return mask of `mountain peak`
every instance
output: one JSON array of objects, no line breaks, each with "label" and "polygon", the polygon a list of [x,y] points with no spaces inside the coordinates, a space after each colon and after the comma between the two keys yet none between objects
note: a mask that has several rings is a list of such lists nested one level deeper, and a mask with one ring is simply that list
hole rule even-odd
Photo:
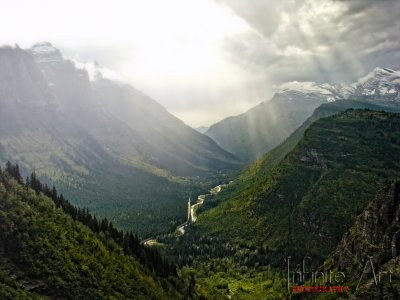
[{"label": "mountain peak", "polygon": [[59,49],[55,48],[50,42],[41,42],[34,44],[28,51],[34,56],[37,61],[41,62],[58,61],[63,59],[62,55]]},{"label": "mountain peak", "polygon": [[375,79],[379,79],[384,77],[389,76],[396,73],[397,72],[391,69],[381,67],[377,67],[375,68],[364,76],[359,79],[358,80],[355,84],[363,84],[371,80]]},{"label": "mountain peak", "polygon": [[295,91],[301,92],[306,94],[311,93],[316,93],[329,94],[331,93],[327,90],[326,85],[320,85],[314,82],[309,81],[303,82],[296,81],[292,81],[283,84],[277,87],[278,92]]},{"label": "mountain peak", "polygon": [[386,73],[384,74],[390,73],[394,73],[395,71],[395,70],[383,67],[376,67],[373,71],[373,72],[378,73]]},{"label": "mountain peak", "polygon": [[315,82],[309,81],[303,82],[295,81],[290,82],[286,82],[276,87],[275,86],[276,94],[285,96],[286,97],[291,98],[296,95],[302,95],[306,97],[315,97],[313,96],[321,97],[330,102],[336,100],[341,97],[341,93],[338,92],[338,90],[342,90],[344,88],[340,85],[331,85],[326,83],[322,84],[319,84]]},{"label": "mountain peak", "polygon": [[385,97],[389,100],[394,100],[398,101],[400,93],[400,71],[390,69],[381,67],[377,67],[356,82],[352,84],[354,91],[354,95],[381,97]]},{"label": "mountain peak", "polygon": [[32,52],[39,53],[48,53],[59,52],[59,50],[53,46],[50,42],[37,42],[39,43],[35,43],[30,49]]},{"label": "mountain peak", "polygon": [[280,95],[289,96],[293,94],[315,95],[324,97],[329,101],[333,101],[339,99],[345,99],[351,97],[358,97],[373,96],[382,100],[398,101],[400,94],[400,71],[395,70],[383,67],[376,67],[367,74],[351,84],[347,84],[343,83],[339,84],[328,84],[330,83],[319,84],[311,81],[301,82],[297,81],[287,82],[275,87],[276,93]]}]

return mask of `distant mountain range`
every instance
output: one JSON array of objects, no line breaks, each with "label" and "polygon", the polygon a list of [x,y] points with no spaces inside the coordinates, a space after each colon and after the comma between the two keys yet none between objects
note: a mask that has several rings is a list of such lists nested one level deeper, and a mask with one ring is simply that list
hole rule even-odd
[{"label": "distant mountain range", "polygon": [[217,145],[213,140],[191,128],[169,113],[164,107],[127,84],[105,78],[102,74],[102,68],[95,64],[79,64],[62,56],[61,52],[49,43],[40,43],[27,50],[9,47],[0,48],[0,160],[18,162],[23,170],[34,170],[44,179],[55,184],[77,204],[88,207],[95,212],[113,219],[117,225],[130,227],[146,234],[156,231],[168,230],[185,215],[186,198],[190,190],[196,190],[198,183],[191,184],[187,178],[201,177],[205,178],[236,169],[241,165],[238,159]]},{"label": "distant mountain range", "polygon": [[278,91],[271,100],[266,101],[244,113],[234,117],[227,118],[211,126],[205,133],[216,141],[220,146],[248,162],[254,160],[281,143],[311,115],[315,108],[322,104],[342,99],[349,99],[391,106],[400,104],[400,72],[385,68],[377,68],[353,84],[317,84],[313,82],[292,82],[281,85]]}]

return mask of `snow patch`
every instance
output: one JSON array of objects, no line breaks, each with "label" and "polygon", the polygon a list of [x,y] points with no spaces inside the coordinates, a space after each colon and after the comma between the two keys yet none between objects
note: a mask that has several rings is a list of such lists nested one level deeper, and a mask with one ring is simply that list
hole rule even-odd
[{"label": "snow patch", "polygon": [[305,82],[293,81],[292,82],[288,82],[283,84],[279,86],[274,86],[274,89],[278,92],[292,91],[296,91],[301,92],[306,94],[311,93],[319,93],[328,95],[332,94],[329,90],[329,85],[327,84],[318,85],[317,83],[309,81]]},{"label": "snow patch", "polygon": [[322,84],[318,84],[310,81],[304,82],[294,81],[285,83],[278,86],[273,86],[276,92],[287,95],[287,97],[294,93],[301,93],[304,95],[320,95],[325,97],[329,102],[341,99],[347,99],[352,97],[365,96],[373,96],[386,97],[393,101],[393,97],[400,98],[400,71],[378,67],[355,82],[350,84],[341,83],[339,84],[330,84],[326,83]]},{"label": "snow patch", "polygon": [[101,66],[95,61],[83,61],[78,57],[74,58],[72,61],[77,69],[86,70],[89,76],[90,81],[95,81],[104,78],[104,79],[108,79],[119,82],[123,82],[124,81],[121,75],[120,75],[116,72],[108,68]]},{"label": "snow patch", "polygon": [[62,55],[59,49],[55,48],[51,43],[47,42],[40,42],[42,43],[37,43],[32,46],[29,50],[31,54],[35,57],[35,61],[42,63],[53,62],[57,62],[61,61],[65,59]]},{"label": "snow patch", "polygon": [[30,49],[32,53],[40,55],[46,54],[46,55],[50,54],[59,53],[61,52],[50,43],[48,42],[41,42],[33,45]]}]

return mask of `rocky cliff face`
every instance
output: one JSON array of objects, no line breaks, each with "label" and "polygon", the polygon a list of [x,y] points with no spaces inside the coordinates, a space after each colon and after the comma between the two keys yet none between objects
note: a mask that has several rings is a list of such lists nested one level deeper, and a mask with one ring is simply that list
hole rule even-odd
[{"label": "rocky cliff face", "polygon": [[24,104],[25,106],[34,107],[42,107],[52,99],[45,80],[40,69],[34,62],[30,54],[18,48],[4,47],[0,49],[0,107],[3,109],[9,108],[14,108],[18,105]]},{"label": "rocky cliff face", "polygon": [[400,182],[389,184],[382,188],[375,198],[370,204],[358,217],[354,225],[344,237],[334,254],[333,258],[337,266],[341,269],[345,269],[350,266],[354,271],[359,271],[357,265],[364,259],[369,256],[373,256],[376,263],[381,266],[389,259],[393,258],[400,255],[400,207],[399,202]]},{"label": "rocky cliff face", "polygon": [[[400,292],[399,280],[400,268],[398,263],[400,260],[400,181],[387,183],[378,193],[368,206],[358,217],[355,223],[345,235],[335,251],[333,253],[330,260],[327,261],[326,266],[337,268],[345,273],[347,278],[353,284],[354,297],[361,299],[383,299],[396,299]],[[374,271],[376,277],[376,283],[374,278]],[[391,279],[388,277],[391,271]],[[374,269],[373,273],[371,265]]]},{"label": "rocky cliff face", "polygon": [[27,52],[31,54],[38,67],[41,71],[47,83],[48,88],[57,100],[58,107],[64,112],[73,111],[87,110],[91,103],[91,89],[88,72],[86,70],[76,68],[73,62],[63,57],[59,49],[54,47],[49,43],[45,42],[36,44],[27,51]]}]

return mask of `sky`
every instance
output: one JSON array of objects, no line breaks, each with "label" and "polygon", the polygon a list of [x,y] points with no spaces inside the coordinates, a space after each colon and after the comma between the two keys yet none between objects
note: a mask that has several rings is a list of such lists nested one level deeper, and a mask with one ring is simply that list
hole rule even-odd
[{"label": "sky", "polygon": [[95,60],[101,65],[118,73],[124,80],[162,104],[172,113],[193,127],[210,125],[226,117],[239,114],[263,101],[270,99],[279,86],[289,81],[342,82],[352,82],[378,66],[400,69],[400,1],[394,0],[161,0],[0,0],[0,44],[18,44],[25,49],[37,42],[48,41],[61,50],[65,56],[85,60]]}]

